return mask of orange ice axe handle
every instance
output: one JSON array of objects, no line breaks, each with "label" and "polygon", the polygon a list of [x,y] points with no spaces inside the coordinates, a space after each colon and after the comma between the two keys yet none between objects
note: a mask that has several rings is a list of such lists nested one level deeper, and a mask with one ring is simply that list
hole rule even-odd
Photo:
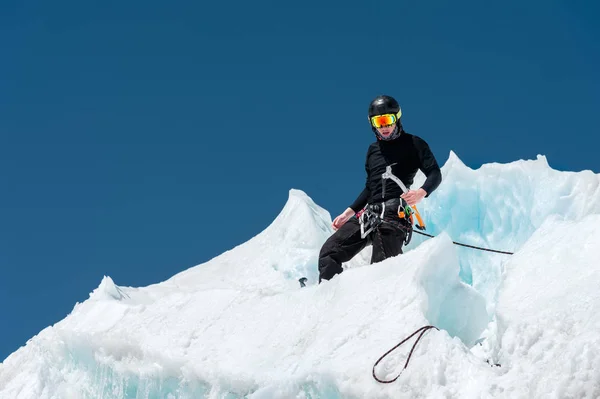
[{"label": "orange ice axe handle", "polygon": [[415,204],[411,207],[414,209],[416,218],[417,218],[418,224],[414,225],[419,229],[422,230],[426,230],[423,220]]}]

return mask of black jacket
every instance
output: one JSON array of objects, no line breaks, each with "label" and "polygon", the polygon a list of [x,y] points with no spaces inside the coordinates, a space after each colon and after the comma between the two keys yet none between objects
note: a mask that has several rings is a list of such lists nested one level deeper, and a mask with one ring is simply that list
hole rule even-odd
[{"label": "black jacket", "polygon": [[438,187],[442,180],[441,171],[436,160],[427,143],[419,137],[403,131],[399,137],[390,141],[379,140],[371,144],[367,152],[365,167],[367,175],[365,188],[350,207],[353,211],[358,212],[368,203],[380,202],[392,198],[397,198],[403,193],[401,188],[391,179],[386,179],[386,187],[385,198],[382,197],[382,175],[388,165],[392,165],[392,173],[397,177],[410,189],[416,174],[419,169],[428,177],[422,186],[428,196]]}]

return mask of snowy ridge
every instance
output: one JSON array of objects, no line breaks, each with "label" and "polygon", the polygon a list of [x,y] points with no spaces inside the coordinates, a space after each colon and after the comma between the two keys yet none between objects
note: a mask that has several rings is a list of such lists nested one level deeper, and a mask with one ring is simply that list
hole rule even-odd
[{"label": "snowy ridge", "polygon": [[[246,290],[272,290],[279,291],[298,286],[297,279],[308,274],[313,274],[317,266],[318,253],[314,249],[320,246],[333,231],[330,225],[331,217],[329,213],[316,205],[303,191],[292,189],[289,194],[288,201],[276,219],[262,232],[248,241],[204,264],[200,267],[196,266],[176,275],[165,283],[187,288],[195,291],[204,287],[214,288],[218,285],[224,288],[238,288]],[[296,281],[289,279],[294,277]]]},{"label": "snowy ridge", "polygon": [[[506,398],[600,398],[600,268],[600,176],[591,172],[561,172],[551,169],[544,157],[505,164],[487,164],[476,170],[466,167],[453,152],[442,169],[444,180],[438,191],[419,206],[430,232],[438,236],[429,240],[415,236],[405,254],[374,265],[367,265],[369,248],[347,265],[345,273],[323,284],[315,285],[318,250],[331,232],[331,216],[300,190],[290,190],[288,201],[272,224],[252,239],[203,264],[184,271],[162,283],[140,288],[119,287],[106,275],[87,301],[77,304],[69,316],[35,336],[0,365],[0,398],[307,398]],[[419,342],[407,368],[393,385],[376,383],[370,370],[379,356],[421,326],[435,324],[441,331],[430,330]],[[379,378],[393,378],[402,370],[412,340],[377,366]],[[512,256],[488,253],[452,245],[452,240],[517,252]],[[300,289],[297,278],[308,275],[310,286]],[[485,360],[502,365],[492,368]],[[413,186],[423,182],[421,174]]]}]

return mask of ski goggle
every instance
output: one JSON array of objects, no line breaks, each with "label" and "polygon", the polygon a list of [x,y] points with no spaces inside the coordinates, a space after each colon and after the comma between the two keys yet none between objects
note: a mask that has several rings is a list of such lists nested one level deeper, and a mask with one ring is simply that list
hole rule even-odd
[{"label": "ski goggle", "polygon": [[370,122],[373,127],[377,128],[389,126],[397,122],[401,115],[401,111],[397,112],[399,113],[393,114],[389,114],[377,115],[370,118]]}]

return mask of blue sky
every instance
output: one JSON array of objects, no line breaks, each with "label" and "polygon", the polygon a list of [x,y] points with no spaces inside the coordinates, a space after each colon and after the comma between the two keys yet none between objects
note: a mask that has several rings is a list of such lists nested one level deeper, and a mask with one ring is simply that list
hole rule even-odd
[{"label": "blue sky", "polygon": [[128,1],[78,2],[4,1],[0,6],[0,180],[2,187],[0,205],[0,361],[41,330],[61,320],[98,285],[105,274],[121,286],[143,286],[156,283],[242,243],[266,228],[285,204],[290,187],[303,190],[335,217],[355,199],[364,184],[364,156],[373,137],[365,117],[369,101],[378,94],[389,94],[401,101],[405,129],[426,139],[442,166],[452,149],[469,167],[546,155],[553,169],[599,171],[597,117],[600,106],[600,49],[599,6],[593,1],[499,2],[298,2],[181,2]]}]

